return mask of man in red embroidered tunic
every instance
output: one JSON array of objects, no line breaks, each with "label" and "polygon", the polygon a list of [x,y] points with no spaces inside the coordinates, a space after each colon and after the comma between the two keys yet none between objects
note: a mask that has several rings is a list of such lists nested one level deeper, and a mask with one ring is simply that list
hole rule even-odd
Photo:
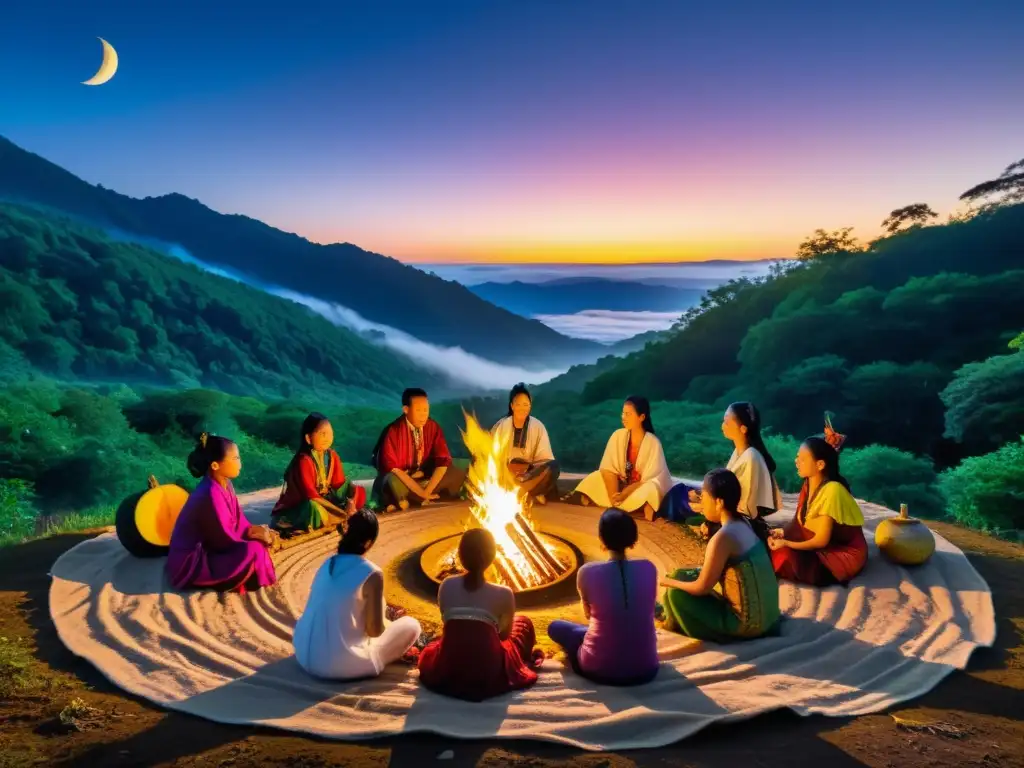
[{"label": "man in red embroidered tunic", "polygon": [[383,430],[374,450],[372,461],[378,473],[371,494],[371,506],[377,510],[394,511],[398,509],[407,509],[411,502],[426,505],[442,497],[458,498],[466,477],[464,471],[452,465],[452,459],[440,425],[429,417],[429,403],[427,393],[418,387],[404,390],[402,397],[402,415]]}]

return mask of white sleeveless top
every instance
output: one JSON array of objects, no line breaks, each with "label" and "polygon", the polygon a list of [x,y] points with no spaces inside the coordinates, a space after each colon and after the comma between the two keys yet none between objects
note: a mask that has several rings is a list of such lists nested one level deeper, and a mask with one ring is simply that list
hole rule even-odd
[{"label": "white sleeveless top", "polygon": [[380,572],[380,568],[362,556],[354,555],[336,555],[324,562],[315,576],[305,610],[296,623],[293,635],[293,643],[297,663],[307,672],[317,677],[329,679],[352,679],[375,676],[382,672],[383,666],[378,659],[374,641],[366,633],[364,620],[366,604],[363,594],[363,585],[372,573]]}]

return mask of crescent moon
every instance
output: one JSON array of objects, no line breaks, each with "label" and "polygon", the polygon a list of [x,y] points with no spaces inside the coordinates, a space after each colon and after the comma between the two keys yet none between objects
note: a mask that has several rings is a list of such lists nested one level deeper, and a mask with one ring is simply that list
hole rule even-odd
[{"label": "crescent moon", "polygon": [[83,84],[92,86],[101,85],[109,81],[116,73],[118,66],[118,56],[116,50],[104,39],[98,37],[103,47],[103,55],[102,62],[99,69],[93,77],[83,82]]}]

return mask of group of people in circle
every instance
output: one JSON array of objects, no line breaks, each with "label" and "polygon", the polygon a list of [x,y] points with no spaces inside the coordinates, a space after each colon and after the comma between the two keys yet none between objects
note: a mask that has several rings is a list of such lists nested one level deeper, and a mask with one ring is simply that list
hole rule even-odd
[{"label": "group of people in circle", "polygon": [[[846,584],[862,570],[868,558],[863,515],[839,469],[839,453],[845,440],[827,421],[823,435],[806,438],[794,459],[802,484],[795,515],[784,527],[770,527],[765,519],[782,508],[775,463],[762,438],[759,411],[750,403],[732,403],[724,414],[722,430],[734,449],[725,467],[708,472],[699,488],[672,481],[646,398],[629,397],[622,407],[622,426],[609,439],[599,468],[584,478],[564,500],[602,508],[596,532],[609,558],[581,565],[576,580],[585,623],[552,621],[546,632],[562,648],[576,673],[606,685],[635,685],[651,681],[659,670],[656,626],[720,644],[772,633],[780,618],[778,579],[818,586]],[[267,587],[277,580],[270,552],[280,537],[324,526],[339,527],[339,550],[320,567],[293,635],[296,660],[309,673],[320,678],[351,680],[375,676],[418,646],[422,629],[416,620],[384,602],[384,574],[367,556],[379,534],[378,514],[430,504],[443,496],[457,496],[466,475],[454,466],[441,427],[430,418],[426,392],[406,390],[402,415],[384,429],[373,452],[377,474],[370,495],[346,478],[327,417],[312,413],[302,425],[299,447],[284,474],[285,483],[268,527],[249,524],[230,483],[242,469],[237,443],[205,433],[188,459],[188,468],[200,481],[176,521],[166,567],[173,587],[243,592]],[[543,657],[531,618],[517,613],[513,590],[487,580],[497,552],[493,535],[476,527],[463,533],[457,552],[463,573],[445,578],[437,596],[444,629],[417,654],[421,683],[430,690],[476,702],[534,684]],[[521,383],[510,392],[508,414],[491,428],[508,446],[510,469],[524,492],[543,505],[555,494],[559,468],[544,424],[531,414],[531,395]],[[708,542],[701,567],[660,575],[651,561],[628,556],[639,540],[638,519],[692,524],[698,515]]]}]

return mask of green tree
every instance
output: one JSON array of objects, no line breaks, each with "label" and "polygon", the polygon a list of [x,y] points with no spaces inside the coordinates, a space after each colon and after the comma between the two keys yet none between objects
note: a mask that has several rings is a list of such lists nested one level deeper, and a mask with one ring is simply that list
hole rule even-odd
[{"label": "green tree", "polygon": [[991,210],[998,207],[1017,203],[1024,202],[1024,158],[1008,166],[997,178],[983,182],[969,189],[960,195],[960,200],[975,203],[981,201],[986,201],[983,206],[983,210]]},{"label": "green tree", "polygon": [[933,363],[917,362],[904,365],[887,361],[877,361],[854,369],[842,385],[843,399],[842,413],[843,421],[851,435],[856,435],[858,444],[885,443],[898,448],[918,453],[929,453],[934,447],[935,440],[944,430],[944,407],[939,395],[949,379],[949,375]]},{"label": "green tree", "polygon": [[945,505],[937,484],[937,477],[931,461],[887,446],[873,445],[864,448],[842,452],[841,471],[850,483],[855,496],[896,510],[904,502],[919,515],[936,518],[945,516]]},{"label": "green tree", "polygon": [[915,203],[892,211],[882,223],[883,229],[890,235],[895,234],[906,226],[910,229],[921,227],[929,220],[938,216],[927,203]]},{"label": "green tree", "polygon": [[852,235],[853,227],[845,227],[831,232],[821,229],[816,230],[798,246],[796,257],[802,260],[807,260],[842,253],[853,253],[862,250],[858,240]]},{"label": "green tree", "polygon": [[951,382],[941,393],[941,398],[946,407],[944,435],[964,444],[970,453],[980,453],[994,449],[1024,434],[1024,351],[1013,354],[991,357],[981,362],[968,364],[957,370]]}]

